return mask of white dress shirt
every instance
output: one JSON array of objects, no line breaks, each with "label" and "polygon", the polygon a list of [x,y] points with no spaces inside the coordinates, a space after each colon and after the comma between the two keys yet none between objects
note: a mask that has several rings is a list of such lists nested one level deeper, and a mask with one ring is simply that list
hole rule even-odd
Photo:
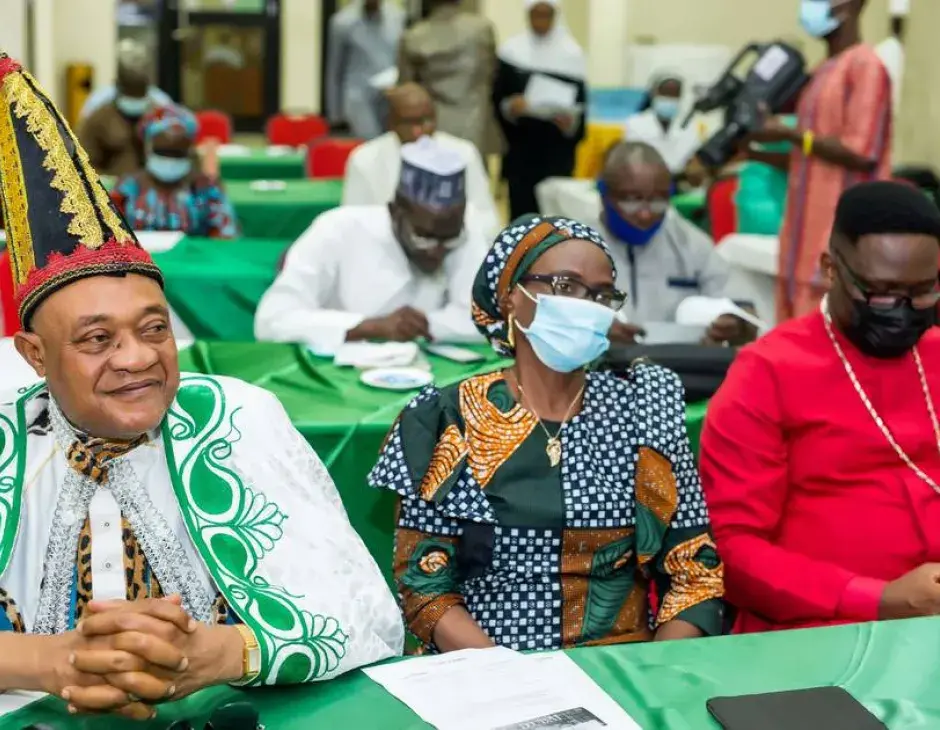
[{"label": "white dress shirt", "polygon": [[471,318],[471,293],[474,278],[489,249],[489,241],[480,231],[475,211],[468,205],[462,245],[448,254],[441,269],[433,274],[423,273],[413,266],[393,234],[391,216],[386,205],[341,207],[322,214],[290,249],[282,272],[261,300],[255,319],[255,335],[258,340],[305,343],[321,354],[334,354],[346,339],[346,333],[367,319],[386,316],[403,307],[409,306],[423,312],[428,317],[431,335],[435,340],[453,342],[473,342],[481,339]]},{"label": "white dress shirt", "polygon": [[[395,132],[388,132],[358,147],[349,158],[346,170],[342,201],[343,205],[385,205],[393,199],[399,180],[401,165],[401,142]],[[438,132],[432,136],[436,142],[459,153],[466,163],[466,185],[468,202],[474,207],[479,218],[478,228],[488,236],[494,236],[500,228],[499,217],[491,191],[489,178],[482,157],[474,144],[443,132]]]}]

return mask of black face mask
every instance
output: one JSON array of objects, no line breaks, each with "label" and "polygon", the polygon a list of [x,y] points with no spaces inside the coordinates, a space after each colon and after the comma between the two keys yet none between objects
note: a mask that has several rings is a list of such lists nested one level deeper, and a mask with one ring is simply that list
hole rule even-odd
[{"label": "black face mask", "polygon": [[874,308],[864,301],[852,299],[853,308],[850,322],[845,332],[850,341],[865,354],[873,357],[885,359],[901,357],[910,351],[930,328],[937,324],[937,308],[915,309],[909,301],[905,300],[889,309]]}]

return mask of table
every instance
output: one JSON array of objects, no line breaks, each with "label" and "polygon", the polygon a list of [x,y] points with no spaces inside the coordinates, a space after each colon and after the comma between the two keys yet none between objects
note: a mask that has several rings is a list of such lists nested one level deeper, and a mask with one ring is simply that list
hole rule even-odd
[{"label": "table", "polygon": [[166,295],[172,309],[196,338],[253,342],[254,314],[261,297],[276,277],[279,261],[292,242],[284,239],[239,239],[231,241],[185,237],[170,251],[153,254],[153,258],[164,274]]},{"label": "table", "polygon": [[287,180],[285,190],[260,191],[252,188],[253,181],[234,181],[225,183],[225,188],[236,213],[243,236],[250,238],[279,238],[295,241],[318,215],[341,204],[343,180]]},{"label": "table", "polygon": [[[328,359],[314,357],[303,346],[268,343],[240,343],[198,342],[180,355],[180,368],[184,371],[236,377],[268,389],[279,398],[294,425],[313,447],[329,469],[349,514],[350,521],[390,582],[393,517],[395,498],[391,492],[374,490],[367,486],[366,477],[377,460],[383,442],[399,413],[414,395],[377,390],[361,384],[358,370],[337,367]],[[446,386],[474,374],[494,370],[504,361],[486,345],[472,348],[485,357],[484,363],[468,366],[428,355],[438,386]],[[687,416],[688,428],[696,451],[705,411],[704,405],[690,406]]]},{"label": "table", "polygon": [[[573,650],[569,655],[646,730],[719,730],[709,717],[704,703],[712,697],[827,686],[843,686],[893,730],[930,730],[940,727],[940,695],[936,690],[940,672],[936,659],[940,649],[940,618],[698,640]],[[56,728],[88,728],[92,730],[163,730],[169,721],[184,717],[195,719],[194,726],[202,727],[212,709],[224,702],[249,699],[255,704],[268,730],[303,728],[348,728],[352,730],[425,730],[429,726],[359,671],[314,686],[244,691],[218,687],[161,710],[162,721],[138,725],[103,718],[85,722],[67,718],[62,701],[50,698],[0,720],[0,730],[16,730],[31,723],[54,722]]]},{"label": "table", "polygon": [[306,158],[303,152],[295,151],[273,154],[266,147],[249,149],[246,154],[219,155],[221,175],[224,181],[281,180],[298,180],[306,178]]}]

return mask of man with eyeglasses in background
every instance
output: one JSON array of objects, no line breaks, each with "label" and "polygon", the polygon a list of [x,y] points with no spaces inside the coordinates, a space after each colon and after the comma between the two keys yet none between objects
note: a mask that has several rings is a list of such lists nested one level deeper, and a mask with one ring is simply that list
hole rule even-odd
[{"label": "man with eyeglasses in background", "polygon": [[702,440],[701,473],[716,540],[726,568],[727,599],[739,610],[735,627],[739,633],[798,628],[830,624],[940,615],[940,431],[936,400],[940,391],[940,330],[936,328],[938,300],[937,260],[940,253],[940,210],[919,191],[895,182],[870,182],[848,189],[839,200],[828,250],[819,261],[830,291],[817,311],[783,324],[739,354],[709,408]]},{"label": "man with eyeglasses in background", "polygon": [[[621,142],[608,152],[598,186],[602,207],[599,219],[588,222],[592,227],[605,233],[618,273],[617,285],[627,293],[628,299],[610,334],[611,341],[620,344],[629,344],[655,324],[674,322],[677,308],[683,300],[694,295],[724,299],[728,295],[728,264],[717,254],[713,240],[671,207],[670,200],[673,189],[672,175],[661,154],[647,143]],[[756,330],[738,317],[728,314],[719,317],[708,327],[705,343],[741,345],[755,338]]]},{"label": "man with eyeglasses in background", "polygon": [[470,297],[474,277],[490,245],[472,208],[466,205],[465,161],[458,153],[426,137],[402,147],[400,181],[393,201],[386,205],[344,206],[322,214],[290,249],[282,272],[262,299],[255,317],[255,333],[258,340],[305,343],[319,354],[332,355],[346,342],[373,341],[408,342],[421,339],[455,343],[483,341],[472,322]]}]

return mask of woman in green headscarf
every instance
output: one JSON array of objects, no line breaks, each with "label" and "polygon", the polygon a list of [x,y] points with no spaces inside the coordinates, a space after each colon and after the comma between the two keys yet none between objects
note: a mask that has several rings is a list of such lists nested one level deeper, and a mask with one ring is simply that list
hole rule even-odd
[{"label": "woman in green headscarf", "polygon": [[[607,332],[625,296],[615,288],[615,271],[604,242],[594,230],[572,220],[528,217],[514,222],[497,237],[476,278],[473,295],[474,322],[498,351],[515,359],[511,367],[442,389],[428,387],[401,415],[369,480],[374,487],[391,489],[399,495],[394,568],[406,624],[428,649],[442,651],[501,645],[518,650],[558,649],[577,645],[694,637],[719,633],[722,623],[723,570],[710,534],[708,516],[685,429],[682,387],[675,374],[653,365],[637,365],[625,381],[586,369],[609,347]],[[649,600],[653,583],[660,599],[654,611]]]}]

